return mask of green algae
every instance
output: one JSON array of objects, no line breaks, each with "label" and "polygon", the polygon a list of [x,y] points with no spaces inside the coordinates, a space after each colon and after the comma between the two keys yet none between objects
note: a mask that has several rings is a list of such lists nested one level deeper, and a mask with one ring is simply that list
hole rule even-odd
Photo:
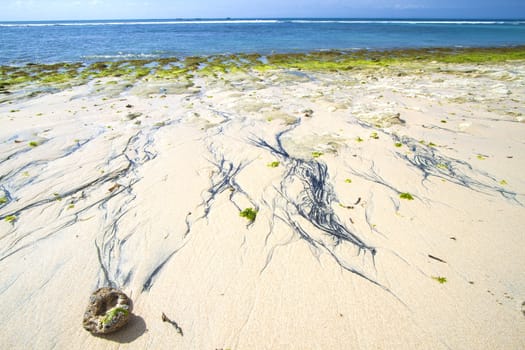
[{"label": "green algae", "polygon": [[399,148],[403,146],[403,144],[399,142],[397,142],[393,145],[398,148]]},{"label": "green algae", "polygon": [[404,193],[400,193],[399,196],[401,199],[414,200],[414,198],[410,193],[406,192]]},{"label": "green algae", "polygon": [[318,151],[314,151],[311,153],[313,158],[318,158],[323,155],[323,153]]},{"label": "green algae", "polygon": [[443,284],[447,282],[447,278],[446,277],[438,276],[432,276],[432,279],[436,281],[441,284]]},{"label": "green algae", "polygon": [[101,320],[102,325],[111,324],[114,319],[120,314],[126,315],[130,313],[127,309],[120,307],[116,307],[107,311],[103,318]]},{"label": "green algae", "polygon": [[[377,72],[386,69],[399,75],[409,69],[420,69],[431,62],[433,69],[440,71],[448,71],[437,64],[494,63],[519,60],[525,60],[525,46],[498,48],[444,48],[342,51],[338,50],[304,53],[276,53],[265,56],[257,54],[245,54],[202,56],[191,56],[181,59],[175,57],[146,60],[130,60],[103,62],[79,63],[29,64],[22,66],[0,66],[0,90],[2,91],[35,83],[59,88],[83,84],[92,79],[107,78],[118,78],[128,81],[132,85],[140,79],[178,80],[192,87],[195,76],[203,76],[217,78],[225,74],[244,72],[263,72],[282,69],[294,71],[333,72],[343,72],[351,70],[373,70]],[[471,74],[467,73],[455,72],[457,74]]]},{"label": "green algae", "polygon": [[9,223],[13,223],[18,219],[16,215],[9,215],[4,218],[5,221]]},{"label": "green algae", "polygon": [[7,197],[3,196],[4,197],[0,197],[0,205],[6,204],[8,201]]},{"label": "green algae", "polygon": [[38,142],[34,141],[30,141],[28,144],[29,146],[35,148],[33,147],[37,147],[39,144]]},{"label": "green algae", "polygon": [[346,180],[345,178],[345,183],[352,183],[352,180],[348,178]]},{"label": "green algae", "polygon": [[241,211],[239,215],[247,219],[251,222],[255,221],[257,215],[257,211],[252,208],[247,208],[242,211]]},{"label": "green algae", "polygon": [[278,161],[274,161],[272,162],[267,164],[268,167],[275,168],[279,166],[280,164],[280,162]]}]

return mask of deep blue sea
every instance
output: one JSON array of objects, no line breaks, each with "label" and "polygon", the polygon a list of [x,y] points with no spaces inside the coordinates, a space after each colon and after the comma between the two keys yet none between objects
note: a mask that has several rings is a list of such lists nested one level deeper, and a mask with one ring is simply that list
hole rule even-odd
[{"label": "deep blue sea", "polygon": [[525,20],[393,20],[331,19],[264,19],[218,20],[126,20],[31,22],[0,22],[0,65],[18,65],[28,63],[41,63],[113,60],[159,57],[240,53],[304,52],[333,49],[341,50],[439,47],[479,47],[525,45]]}]

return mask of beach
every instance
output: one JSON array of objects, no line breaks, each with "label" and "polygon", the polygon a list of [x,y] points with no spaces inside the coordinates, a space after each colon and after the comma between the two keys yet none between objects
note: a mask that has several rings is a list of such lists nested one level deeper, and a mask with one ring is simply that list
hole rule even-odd
[{"label": "beach", "polygon": [[[522,175],[525,162],[525,62],[522,48],[504,50],[415,50],[371,52],[217,56],[82,64],[70,63],[1,68],[0,107],[0,313],[2,348],[11,349],[167,349],[525,349],[525,233],[525,180]],[[106,285],[123,290],[133,301],[133,315],[128,327],[107,336],[94,336],[82,328],[82,318],[92,292]]]}]

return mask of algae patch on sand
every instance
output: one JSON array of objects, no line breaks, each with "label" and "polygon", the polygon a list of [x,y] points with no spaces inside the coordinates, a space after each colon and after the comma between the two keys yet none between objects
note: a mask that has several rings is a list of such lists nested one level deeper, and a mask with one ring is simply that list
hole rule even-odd
[{"label": "algae patch on sand", "polygon": [[410,193],[406,192],[404,193],[400,193],[399,196],[402,199],[410,200],[414,200],[414,198]]},{"label": "algae patch on sand", "polygon": [[446,277],[438,276],[432,276],[432,279],[436,281],[441,284],[443,284],[447,282],[447,278]]},{"label": "algae patch on sand", "polygon": [[257,215],[257,211],[252,208],[247,208],[242,211],[241,211],[239,215],[247,219],[252,222],[255,221]]}]

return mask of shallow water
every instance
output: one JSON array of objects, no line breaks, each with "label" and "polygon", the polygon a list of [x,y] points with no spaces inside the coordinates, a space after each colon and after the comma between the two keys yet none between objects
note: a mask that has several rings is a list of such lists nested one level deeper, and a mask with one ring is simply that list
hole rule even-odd
[{"label": "shallow water", "polygon": [[26,22],[0,22],[0,64],[44,63],[70,61],[98,61],[165,57],[233,53],[243,53],[302,52],[333,49],[339,50],[439,47],[466,47],[525,45],[525,21],[490,21],[358,20],[322,20],[281,19],[277,20],[150,20]]}]

